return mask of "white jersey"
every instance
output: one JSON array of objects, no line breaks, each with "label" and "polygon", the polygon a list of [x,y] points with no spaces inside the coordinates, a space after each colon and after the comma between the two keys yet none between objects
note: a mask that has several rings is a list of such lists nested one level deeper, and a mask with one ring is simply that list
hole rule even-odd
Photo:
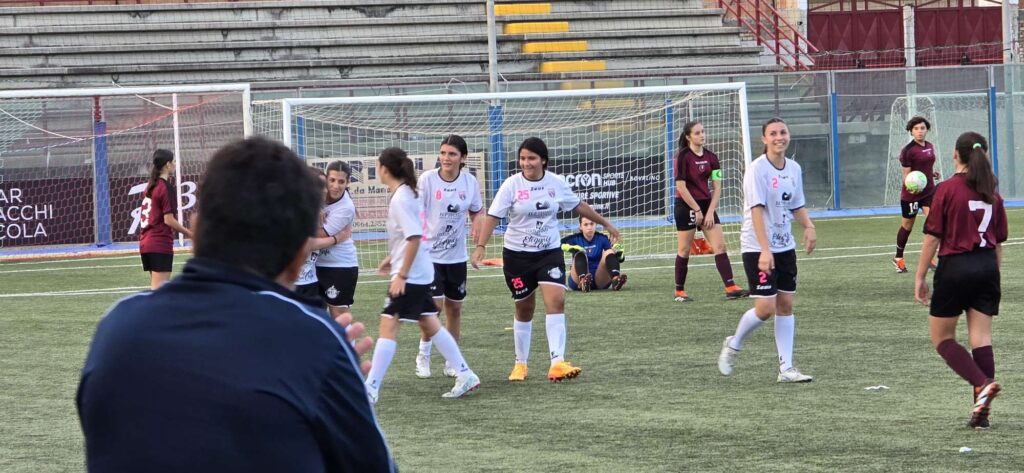
[{"label": "white jersey", "polygon": [[[328,236],[334,235],[354,222],[356,212],[354,204],[347,190],[339,200],[325,207],[324,212],[325,218],[323,228]],[[320,250],[318,258],[315,264],[318,267],[336,267],[347,268],[358,267],[358,260],[356,247],[352,237],[335,245]]]},{"label": "white jersey", "polygon": [[504,248],[515,251],[524,251],[535,252],[559,248],[561,244],[557,212],[575,209],[581,201],[559,175],[545,171],[541,180],[530,181],[521,172],[509,177],[501,185],[488,211],[489,215],[500,219],[508,217],[509,221],[504,237]]},{"label": "white jersey", "polygon": [[467,232],[467,217],[470,212],[479,212],[482,208],[479,184],[474,176],[467,172],[460,172],[456,179],[450,182],[444,180],[436,168],[423,173],[418,180],[420,197],[423,202],[427,224],[423,244],[427,245],[433,262],[445,264],[466,262],[468,260],[466,248]]},{"label": "white jersey", "polygon": [[[415,195],[412,189],[408,185],[402,184],[391,197],[386,223],[389,250],[391,261],[391,271],[392,279],[400,271],[403,264],[408,243],[407,239],[414,236],[422,236],[424,224],[422,217],[423,211],[422,203]],[[406,277],[406,283],[425,285],[433,283],[434,279],[434,270],[427,245],[421,241],[417,253]]]},{"label": "white jersey", "polygon": [[777,169],[763,153],[747,167],[743,180],[744,202],[744,209],[741,233],[741,252],[760,252],[761,248],[754,230],[751,209],[757,206],[763,206],[763,212],[765,229],[772,253],[779,253],[795,249],[796,243],[792,231],[793,212],[805,206],[801,166],[795,161],[786,157],[783,169]]},{"label": "white jersey", "polygon": [[296,285],[303,286],[319,282],[316,273],[316,264],[319,253],[318,251],[312,251],[304,263],[302,268],[296,281]]}]

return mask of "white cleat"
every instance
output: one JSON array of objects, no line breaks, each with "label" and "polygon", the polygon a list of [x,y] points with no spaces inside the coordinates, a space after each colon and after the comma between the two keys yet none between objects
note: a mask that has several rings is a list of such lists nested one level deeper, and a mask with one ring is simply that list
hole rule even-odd
[{"label": "white cleat", "polygon": [[479,377],[471,371],[469,371],[464,374],[456,378],[455,386],[448,392],[443,394],[441,397],[451,399],[458,398],[478,388],[481,383]]},{"label": "white cleat", "polygon": [[799,372],[796,367],[792,367],[779,373],[777,380],[780,383],[797,383],[812,382],[813,380],[813,376],[805,375]]},{"label": "white cleat", "polygon": [[429,356],[425,356],[418,354],[416,357],[416,369],[415,373],[417,377],[423,379],[431,377],[430,358]]},{"label": "white cleat", "polygon": [[725,376],[731,375],[735,364],[735,360],[739,353],[739,351],[734,349],[729,346],[729,342],[733,339],[733,336],[729,336],[724,339],[718,361],[718,368],[721,374]]},{"label": "white cleat", "polygon": [[446,363],[444,368],[443,371],[444,376],[448,377],[455,378],[457,377],[457,373],[456,369],[450,366]]}]

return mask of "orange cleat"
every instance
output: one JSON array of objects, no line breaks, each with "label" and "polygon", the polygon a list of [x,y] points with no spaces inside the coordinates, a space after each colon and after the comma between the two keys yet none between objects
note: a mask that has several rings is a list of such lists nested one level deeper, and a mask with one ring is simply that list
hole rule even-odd
[{"label": "orange cleat", "polygon": [[516,363],[513,370],[507,379],[510,381],[523,381],[526,379],[528,372],[528,368],[526,363]]},{"label": "orange cleat", "polygon": [[558,382],[562,380],[575,378],[581,374],[581,368],[573,366],[568,361],[560,361],[553,364],[550,368],[548,374],[548,379],[553,382]]}]

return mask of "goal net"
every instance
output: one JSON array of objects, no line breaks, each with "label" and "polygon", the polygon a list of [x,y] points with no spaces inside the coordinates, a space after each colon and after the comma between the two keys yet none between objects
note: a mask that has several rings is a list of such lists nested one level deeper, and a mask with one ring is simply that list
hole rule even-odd
[{"label": "goal net", "polygon": [[139,209],[150,170],[153,151],[158,148],[173,150],[178,168],[171,185],[176,185],[180,220],[187,226],[196,198],[197,183],[212,152],[232,140],[241,138],[251,130],[249,86],[233,84],[204,86],[29,90],[0,92],[0,250],[5,257],[25,257],[46,253],[64,253],[108,249],[134,249],[139,237]]},{"label": "goal net", "polygon": [[931,128],[926,139],[934,145],[936,159],[935,168],[944,180],[954,173],[952,158],[956,140],[962,132],[973,131],[989,136],[989,99],[987,94],[979,93],[961,93],[959,94],[935,94],[898,97],[892,106],[890,117],[890,129],[886,173],[886,180],[884,205],[899,205],[903,181],[902,166],[899,160],[900,151],[912,140],[905,124],[914,116],[922,116],[930,122]]},{"label": "goal net", "polygon": [[[347,161],[353,170],[350,188],[358,213],[354,231],[363,267],[372,268],[387,254],[384,224],[389,193],[376,173],[376,156],[388,146],[400,146],[411,156],[418,172],[436,167],[440,141],[450,133],[466,138],[470,150],[466,171],[474,174],[481,185],[484,202],[488,205],[504,178],[518,172],[517,147],[527,137],[536,136],[544,140],[550,151],[549,169],[561,176],[581,198],[621,228],[627,258],[672,257],[677,247],[673,213],[674,190],[673,161],[679,133],[688,120],[701,119],[708,137],[707,147],[719,156],[725,176],[719,209],[730,246],[738,251],[738,232],[742,206],[742,172],[750,158],[744,83],[725,84],[619,89],[379,97],[289,99],[255,104],[257,130],[282,139],[310,164],[321,167],[334,160]],[[578,231],[576,216],[562,215],[563,235]],[[491,245],[489,258],[500,256],[500,245]],[[281,131],[269,131],[276,125]]]}]

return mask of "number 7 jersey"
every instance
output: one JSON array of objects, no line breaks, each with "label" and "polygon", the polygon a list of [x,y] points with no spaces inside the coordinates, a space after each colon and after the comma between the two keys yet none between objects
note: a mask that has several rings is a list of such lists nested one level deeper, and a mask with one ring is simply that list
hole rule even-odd
[{"label": "number 7 jersey", "polygon": [[939,184],[933,197],[931,208],[923,231],[940,239],[939,256],[944,256],[969,252],[979,249],[994,249],[997,244],[1005,241],[1008,237],[1007,220],[1003,200],[999,194],[995,193],[992,203],[985,203],[979,194],[968,186],[965,174],[955,174],[953,177]]}]

